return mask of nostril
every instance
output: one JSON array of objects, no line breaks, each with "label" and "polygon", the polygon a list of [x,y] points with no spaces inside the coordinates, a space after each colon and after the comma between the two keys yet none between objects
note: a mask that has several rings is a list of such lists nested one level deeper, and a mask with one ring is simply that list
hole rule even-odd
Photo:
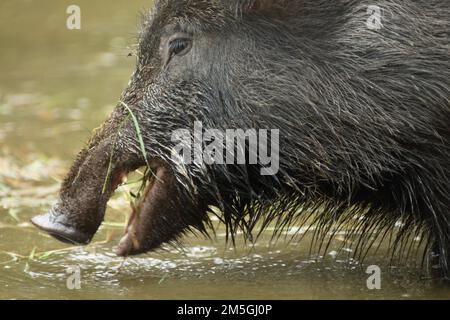
[{"label": "nostril", "polygon": [[44,214],[32,218],[31,221],[35,226],[44,231],[48,233],[52,236],[58,240],[66,243],[84,245],[90,243],[92,237],[90,235],[83,232],[54,219],[51,214]]}]

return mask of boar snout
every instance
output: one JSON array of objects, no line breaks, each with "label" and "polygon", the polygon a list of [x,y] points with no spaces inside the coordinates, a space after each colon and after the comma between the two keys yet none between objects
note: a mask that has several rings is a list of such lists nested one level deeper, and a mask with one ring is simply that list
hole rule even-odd
[{"label": "boar snout", "polygon": [[65,243],[74,244],[84,245],[89,244],[94,234],[94,233],[89,234],[88,232],[84,232],[76,227],[71,225],[69,221],[66,219],[64,214],[59,213],[59,214],[52,210],[48,213],[37,216],[32,218],[31,221],[35,226],[42,230],[46,232],[58,240]]},{"label": "boar snout", "polygon": [[59,196],[59,200],[48,213],[34,217],[31,221],[35,226],[61,241],[72,244],[86,245],[91,241],[103,221],[108,200],[129,172],[138,168],[143,163],[138,156],[134,156],[131,152],[124,153],[114,149],[117,137],[113,135],[106,138],[102,136],[101,139],[94,139],[92,144],[82,151],[63,183]]}]

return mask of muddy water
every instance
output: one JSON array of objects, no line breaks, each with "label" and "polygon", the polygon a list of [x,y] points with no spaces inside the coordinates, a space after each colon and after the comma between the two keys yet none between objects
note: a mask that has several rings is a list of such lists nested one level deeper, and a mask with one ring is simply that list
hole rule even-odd
[{"label": "muddy water", "polygon": [[[109,114],[126,84],[134,66],[134,58],[127,55],[134,43],[139,10],[150,7],[150,1],[135,0],[105,1],[77,0],[82,12],[82,29],[77,31],[66,30],[66,8],[72,1],[60,0],[1,0],[0,5],[0,267],[0,299],[55,298],[59,299],[84,298],[154,299],[158,298],[317,299],[369,299],[450,298],[449,290],[432,284],[417,265],[408,261],[398,265],[390,265],[384,254],[385,247],[362,263],[356,259],[347,260],[351,247],[336,255],[333,245],[339,246],[339,238],[325,253],[313,256],[309,255],[308,233],[302,242],[269,241],[270,231],[251,247],[239,239],[235,250],[225,246],[224,234],[220,226],[213,241],[189,236],[183,248],[168,247],[158,252],[124,260],[111,252],[120,237],[129,208],[127,194],[132,186],[124,186],[109,204],[106,222],[90,247],[75,248],[59,243],[34,229],[28,221],[32,215],[45,211],[56,198],[58,186],[72,159],[92,130]],[[381,290],[368,290],[365,270],[370,263],[381,266]],[[77,286],[71,270],[80,275],[80,289],[70,289]],[[297,230],[286,230],[289,235]]]}]

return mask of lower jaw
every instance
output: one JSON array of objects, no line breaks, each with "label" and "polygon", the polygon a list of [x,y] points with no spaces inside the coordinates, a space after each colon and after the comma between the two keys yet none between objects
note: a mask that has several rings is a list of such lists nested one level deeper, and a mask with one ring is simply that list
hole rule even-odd
[{"label": "lower jaw", "polygon": [[150,179],[140,200],[137,206],[133,207],[124,235],[121,239],[115,251],[118,256],[126,256],[139,254],[155,249],[159,246],[159,243],[152,245],[149,243],[145,243],[145,249],[143,246],[144,239],[148,239],[150,235],[143,234],[143,231],[151,231],[151,227],[149,230],[142,230],[143,225],[151,225],[151,221],[152,217],[155,213],[148,209],[148,207],[152,208],[156,206],[155,202],[161,201],[163,200],[158,198],[158,192],[164,192],[165,184],[164,180],[166,171],[163,167],[159,166],[151,170],[155,175]]}]

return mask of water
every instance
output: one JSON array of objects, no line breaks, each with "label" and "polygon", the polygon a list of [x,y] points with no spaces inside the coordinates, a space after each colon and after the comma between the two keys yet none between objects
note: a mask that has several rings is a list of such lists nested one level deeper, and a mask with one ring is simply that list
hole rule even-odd
[{"label": "water", "polygon": [[[212,241],[193,236],[187,238],[183,249],[167,247],[160,251],[125,260],[114,255],[112,250],[121,236],[128,207],[125,187],[109,204],[106,223],[89,247],[75,248],[61,244],[32,227],[28,221],[32,215],[46,211],[56,198],[59,184],[77,151],[81,148],[93,129],[99,125],[112,110],[133,69],[135,60],[127,55],[134,43],[139,11],[152,5],[149,1],[127,0],[114,1],[98,0],[78,0],[82,13],[82,30],[72,31],[66,29],[66,8],[72,1],[32,0],[3,0],[0,4],[0,291],[0,299],[42,298],[71,299],[87,298],[152,299],[182,298],[291,299],[371,299],[450,298],[450,291],[426,279],[419,266],[406,263],[390,266],[382,251],[362,262],[355,260],[347,261],[345,251],[337,255],[333,246],[321,256],[309,255],[308,234],[300,245],[297,241],[270,243],[270,232],[264,234],[255,246],[249,246],[239,238],[235,249],[226,246],[223,231],[219,226],[216,239]],[[382,290],[368,290],[366,282],[369,275],[364,272],[371,263],[382,267]],[[81,289],[70,290],[70,274],[67,269],[80,267]]]}]

